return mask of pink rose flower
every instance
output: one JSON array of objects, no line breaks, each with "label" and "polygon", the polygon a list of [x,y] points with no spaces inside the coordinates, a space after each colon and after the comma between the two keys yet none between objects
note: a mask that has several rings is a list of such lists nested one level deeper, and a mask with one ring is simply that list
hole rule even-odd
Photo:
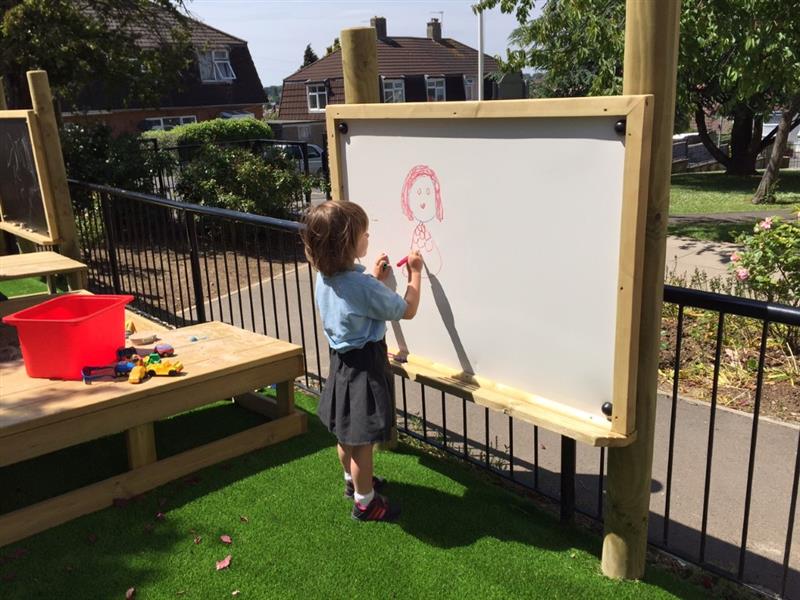
[{"label": "pink rose flower", "polygon": [[772,217],[767,217],[762,221],[758,224],[758,228],[762,230],[767,230],[771,229],[772,223]]},{"label": "pink rose flower", "polygon": [[735,273],[738,280],[743,281],[745,281],[750,277],[749,270],[745,268],[737,268]]},{"label": "pink rose flower", "polygon": [[736,252],[733,252],[730,257],[730,260],[735,263],[741,260],[741,256]]}]

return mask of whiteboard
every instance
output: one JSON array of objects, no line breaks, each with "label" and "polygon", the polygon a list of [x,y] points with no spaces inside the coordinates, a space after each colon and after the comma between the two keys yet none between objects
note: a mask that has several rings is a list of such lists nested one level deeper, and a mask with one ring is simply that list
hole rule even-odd
[{"label": "whiteboard", "polygon": [[[370,248],[364,263],[371,265],[374,257],[385,250],[393,263],[418,248],[425,259],[420,306],[416,318],[389,324],[387,338],[389,348],[548,399],[571,414],[610,428],[609,419],[601,412],[602,403],[622,401],[614,363],[631,348],[618,349],[618,338],[619,318],[621,253],[638,251],[622,237],[626,146],[632,142],[614,129],[619,115],[558,117],[472,118],[415,118],[413,113],[406,118],[341,118],[348,131],[337,133],[336,160],[342,198],[361,204],[370,218]],[[393,284],[401,295],[405,290],[406,274],[395,266]]]}]

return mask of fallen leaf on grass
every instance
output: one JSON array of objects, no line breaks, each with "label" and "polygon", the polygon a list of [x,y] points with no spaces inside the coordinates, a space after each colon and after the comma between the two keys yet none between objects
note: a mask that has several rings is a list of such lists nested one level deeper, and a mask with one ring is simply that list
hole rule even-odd
[{"label": "fallen leaf on grass", "polygon": [[130,587],[126,592],[125,596],[126,600],[132,600],[134,599],[136,595],[136,591],[134,587]]},{"label": "fallen leaf on grass", "polygon": [[220,570],[228,568],[231,562],[232,556],[232,555],[228,554],[223,560],[219,561],[216,562],[216,570]]},{"label": "fallen leaf on grass", "polygon": [[233,596],[237,596],[241,593],[240,592],[239,590],[235,590],[230,594]]},{"label": "fallen leaf on grass", "polygon": [[24,557],[28,555],[29,551],[25,548],[17,548],[14,552],[14,558],[19,559]]},{"label": "fallen leaf on grass", "polygon": [[247,516],[243,515],[240,516],[240,521],[245,523],[249,523],[249,520]]},{"label": "fallen leaf on grass", "polygon": [[230,536],[228,535],[221,535],[220,538],[221,541],[226,544],[232,544],[232,540]]},{"label": "fallen leaf on grass", "polygon": [[201,480],[202,479],[198,476],[196,475],[185,478],[182,482],[186,485],[198,485]]},{"label": "fallen leaf on grass", "polygon": [[194,543],[195,545],[200,544],[202,538],[200,537],[202,536],[195,536],[194,539]]},{"label": "fallen leaf on grass", "polygon": [[96,543],[98,538],[96,534],[92,533],[89,533],[87,537],[87,542],[92,545]]},{"label": "fallen leaf on grass", "polygon": [[165,519],[165,513],[158,511],[155,516],[156,520],[157,520],[161,521]]}]

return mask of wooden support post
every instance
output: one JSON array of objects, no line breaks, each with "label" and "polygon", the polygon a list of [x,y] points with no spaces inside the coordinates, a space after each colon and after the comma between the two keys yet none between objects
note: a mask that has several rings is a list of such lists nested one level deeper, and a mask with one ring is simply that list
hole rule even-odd
[{"label": "wooden support post", "polygon": [[654,116],[643,268],[643,276],[636,401],[636,441],[627,447],[610,448],[608,454],[607,498],[605,516],[605,533],[602,558],[602,570],[605,575],[616,578],[637,579],[643,576],[645,568],[656,404],[659,343],[668,215],[671,160],[671,141],[674,121],[676,76],[680,7],[680,0],[627,0],[623,94],[654,94]]},{"label": "wooden support post", "polygon": [[157,458],[155,442],[154,427],[152,422],[142,424],[126,430],[126,438],[128,455],[129,469],[135,469],[156,462]]},{"label": "wooden support post", "polygon": [[[59,251],[62,255],[81,261],[81,252],[77,235],[76,224],[71,202],[53,103],[53,99],[46,71],[40,70],[27,72],[27,74],[33,109],[37,114],[42,141],[44,148],[49,179],[52,189],[55,213],[54,218],[59,237]],[[77,272],[67,276],[70,289],[81,289],[86,287],[86,272]]]},{"label": "wooden support post", "polygon": [[[342,30],[340,35],[342,51],[342,60],[345,89],[345,104],[380,103],[380,96],[377,51],[377,39],[376,30],[371,27],[359,27]],[[379,444],[379,449],[386,450],[395,448],[397,444],[397,430],[394,422],[391,431],[391,438],[389,442]],[[397,413],[393,405],[392,416]]]},{"label": "wooden support post", "polygon": [[[8,107],[5,92],[4,77],[0,75],[0,110],[8,110]],[[8,246],[6,242],[6,235],[4,231],[0,231],[0,256],[8,255]]]},{"label": "wooden support post", "polygon": [[360,27],[342,30],[340,36],[341,40],[343,72],[345,88],[345,103],[351,104],[370,103],[376,103],[380,102],[377,54],[377,38],[375,29],[371,27]]}]

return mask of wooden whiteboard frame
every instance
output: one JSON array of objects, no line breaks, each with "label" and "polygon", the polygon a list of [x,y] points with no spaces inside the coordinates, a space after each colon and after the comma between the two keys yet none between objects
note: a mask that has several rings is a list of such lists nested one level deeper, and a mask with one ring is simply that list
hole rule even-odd
[{"label": "wooden whiteboard frame", "polygon": [[55,219],[55,204],[50,181],[44,149],[36,113],[32,110],[9,110],[0,112],[0,120],[15,119],[25,119],[27,124],[31,142],[31,147],[43,204],[48,231],[47,235],[26,230],[24,223],[19,223],[12,221],[6,221],[2,214],[2,199],[0,199],[0,230],[4,230],[40,245],[53,245],[58,244],[60,240]]},{"label": "wooden whiteboard frame", "polygon": [[357,120],[420,119],[480,119],[618,117],[625,120],[625,143],[623,177],[613,382],[613,413],[607,428],[578,416],[575,411],[559,403],[479,377],[466,378],[455,369],[433,364],[421,357],[409,356],[407,363],[393,362],[392,367],[398,373],[425,384],[466,398],[595,446],[625,446],[635,439],[636,426],[635,403],[644,244],[654,98],[650,95],[553,99],[384,104],[328,104],[326,115],[332,195],[334,200],[345,200],[343,162],[339,153],[343,135],[338,129],[339,123]]}]

